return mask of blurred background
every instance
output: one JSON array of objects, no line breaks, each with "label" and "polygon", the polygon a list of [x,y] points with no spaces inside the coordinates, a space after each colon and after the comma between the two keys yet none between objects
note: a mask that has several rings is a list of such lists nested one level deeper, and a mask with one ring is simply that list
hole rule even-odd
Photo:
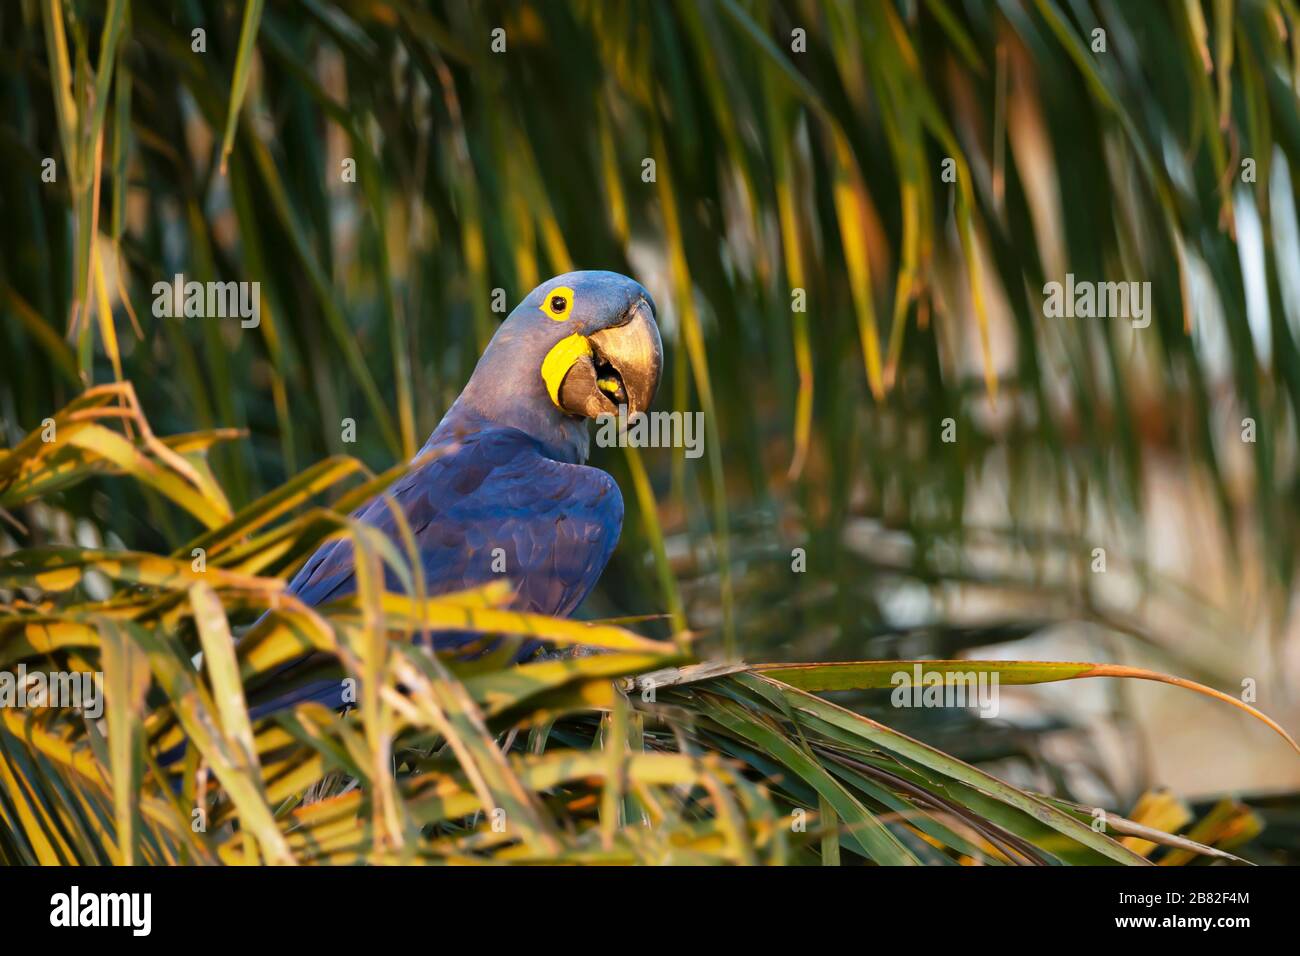
[{"label": "blurred background", "polygon": [[[503,314],[541,280],[574,268],[624,271],[647,285],[656,299],[668,357],[659,407],[706,415],[705,451],[596,449],[594,463],[618,477],[628,508],[621,545],[583,617],[649,615],[644,632],[694,631],[702,654],[762,661],[975,656],[1124,662],[1189,677],[1251,700],[1293,732],[1300,726],[1300,626],[1297,621],[1300,250],[1294,165],[1300,158],[1300,16],[1290,0],[1123,3],[1100,0],[424,2],[401,0],[48,4],[17,0],[0,10],[0,431],[11,446],[89,384],[130,379],[157,434],[229,426],[248,435],[213,449],[213,470],[236,508],[330,454],[355,454],[377,472],[411,456],[454,399]],[[1270,730],[1206,699],[1149,683],[1088,681],[1004,690],[996,720],[962,710],[892,710],[885,691],[849,696],[847,703],[1016,783],[1096,805],[1124,805],[1161,786],[1205,804],[1237,792],[1267,824],[1265,849],[1300,846],[1300,766]],[[186,515],[127,481],[84,484],[22,515],[35,543],[69,541],[167,551],[197,531]],[[156,317],[153,285],[185,279],[260,282],[261,322]],[[1150,282],[1150,322],[1044,316],[1044,283],[1079,280]],[[61,105],[75,93],[86,127],[70,129]],[[107,37],[118,82],[99,84]],[[55,17],[73,54],[50,53]],[[0,552],[18,547],[12,529],[0,522]]]}]

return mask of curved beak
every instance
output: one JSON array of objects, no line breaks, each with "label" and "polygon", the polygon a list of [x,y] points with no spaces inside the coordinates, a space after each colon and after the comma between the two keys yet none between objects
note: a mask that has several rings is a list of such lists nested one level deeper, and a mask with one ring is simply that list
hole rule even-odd
[{"label": "curved beak", "polygon": [[643,297],[630,307],[622,324],[598,331],[585,338],[590,347],[590,355],[580,355],[567,372],[558,391],[557,403],[567,414],[589,418],[618,414],[618,406],[626,406],[628,415],[648,410],[657,390],[662,370],[662,344],[651,303]]}]

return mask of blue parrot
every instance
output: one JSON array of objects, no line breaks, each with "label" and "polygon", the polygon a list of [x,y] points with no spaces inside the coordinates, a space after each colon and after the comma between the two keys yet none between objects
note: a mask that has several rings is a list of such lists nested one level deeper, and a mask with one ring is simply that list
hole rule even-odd
[{"label": "blue parrot", "polygon": [[[619,539],[625,507],[617,484],[607,472],[585,465],[589,450],[588,421],[626,405],[628,414],[646,411],[655,396],[662,369],[662,346],[651,296],[637,281],[608,271],[577,271],[558,276],[537,286],[499,326],[465,387],[417,455],[437,454],[396,481],[387,494],[402,512],[417,542],[428,595],[462,590],[506,577],[515,586],[513,609],[566,617],[577,608],[601,575]],[[288,591],[314,607],[355,591],[352,541],[342,539],[325,543],[289,582]],[[312,679],[313,658],[287,666],[266,686],[274,697],[253,704],[255,717],[307,700],[342,707],[343,688],[337,679]],[[377,496],[353,515],[390,536],[399,550],[404,549],[391,506]],[[431,635],[435,648],[455,648],[481,635],[441,631]],[[541,646],[535,640],[522,646],[515,659],[527,658]],[[387,587],[395,591],[402,587],[389,569]]]}]

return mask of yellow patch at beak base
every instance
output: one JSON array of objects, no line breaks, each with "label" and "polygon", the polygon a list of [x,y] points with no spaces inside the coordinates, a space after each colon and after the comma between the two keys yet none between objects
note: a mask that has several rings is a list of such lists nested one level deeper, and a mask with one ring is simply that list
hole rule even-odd
[{"label": "yellow patch at beak base", "polygon": [[563,339],[550,349],[541,364],[541,373],[552,401],[557,407],[561,407],[559,400],[559,391],[565,376],[574,363],[582,356],[590,356],[592,352],[591,346],[585,337],[576,333]]}]

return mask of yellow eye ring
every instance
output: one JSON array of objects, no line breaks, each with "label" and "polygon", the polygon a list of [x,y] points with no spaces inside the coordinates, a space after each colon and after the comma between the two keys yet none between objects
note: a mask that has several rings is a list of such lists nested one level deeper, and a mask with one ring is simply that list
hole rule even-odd
[{"label": "yellow eye ring", "polygon": [[574,295],[573,289],[566,287],[557,287],[548,292],[544,298],[540,309],[554,321],[564,321],[570,317]]}]

